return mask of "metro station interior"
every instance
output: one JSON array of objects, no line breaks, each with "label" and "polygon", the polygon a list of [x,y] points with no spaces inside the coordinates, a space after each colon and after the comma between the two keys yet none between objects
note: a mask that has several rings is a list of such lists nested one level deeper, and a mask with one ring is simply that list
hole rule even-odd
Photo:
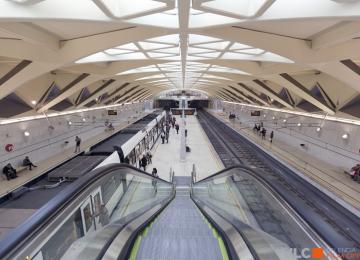
[{"label": "metro station interior", "polygon": [[360,259],[360,0],[39,0],[0,0],[0,168],[0,259],[53,260],[93,259],[170,260],[221,260]]}]

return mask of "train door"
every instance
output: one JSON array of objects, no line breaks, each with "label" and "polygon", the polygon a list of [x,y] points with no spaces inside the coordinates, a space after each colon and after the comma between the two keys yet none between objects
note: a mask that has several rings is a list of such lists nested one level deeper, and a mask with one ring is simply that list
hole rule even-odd
[{"label": "train door", "polygon": [[80,208],[84,232],[84,236],[85,235],[90,232],[95,231],[97,227],[98,228],[101,227],[100,218],[101,205],[103,204],[102,199],[101,191],[101,187],[99,187],[93,192],[91,194],[85,201]]},{"label": "train door", "polygon": [[97,229],[101,227],[102,225],[100,222],[101,209],[101,205],[103,204],[102,198],[101,187],[98,187],[91,195],[92,199],[92,203],[93,207],[94,215],[95,229]]},{"label": "train door", "polygon": [[92,201],[91,197],[88,197],[81,206],[80,208],[81,212],[82,223],[83,225],[84,235],[95,230],[95,227],[93,219],[93,209],[91,199]]}]

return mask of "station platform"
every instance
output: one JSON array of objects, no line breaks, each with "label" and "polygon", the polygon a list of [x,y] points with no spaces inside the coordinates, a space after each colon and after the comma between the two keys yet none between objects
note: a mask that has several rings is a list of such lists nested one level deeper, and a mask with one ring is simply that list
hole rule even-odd
[{"label": "station platform", "polygon": [[329,191],[342,200],[346,202],[358,210],[360,210],[360,185],[352,180],[349,176],[342,172],[335,169],[330,165],[325,162],[312,157],[302,150],[289,146],[285,143],[275,139],[274,137],[273,143],[271,143],[267,140],[263,140],[255,133],[250,129],[242,126],[236,122],[230,121],[223,112],[216,110],[207,110],[213,115],[228,125],[235,130],[247,137],[253,142],[285,162],[325,189]]},{"label": "station platform", "polygon": [[[0,178],[0,197],[1,197],[22,186],[26,183],[33,180],[37,178],[52,168],[55,167],[77,155],[79,153],[74,153],[75,145],[71,145],[69,148],[64,151],[37,164],[38,167],[32,169],[32,171],[26,170],[28,169],[22,171],[18,174],[18,178],[14,179],[8,181],[3,178]],[[80,153],[87,150],[92,146],[98,143],[121,130],[126,127],[137,121],[140,117],[136,118],[124,118],[118,125],[114,126],[114,131],[106,131],[91,138],[82,142],[81,147]],[[0,210],[0,220],[2,215]],[[141,116],[141,117],[147,115],[145,114]]]},{"label": "station platform", "polygon": [[[185,119],[187,132],[186,145],[190,147],[191,151],[186,153],[186,160],[181,162],[180,153],[181,137],[180,130],[178,135],[174,127],[170,129],[169,139],[169,143],[162,144],[160,137],[155,145],[152,152],[153,153],[152,164],[148,165],[146,171],[150,173],[154,167],[157,168],[159,177],[169,181],[170,168],[174,171],[176,176],[190,176],[194,165],[195,165],[197,180],[202,179],[223,169],[224,167],[216,152],[213,148],[196,117],[196,116],[189,115]],[[175,116],[181,128],[180,120],[181,120],[180,116]]]}]

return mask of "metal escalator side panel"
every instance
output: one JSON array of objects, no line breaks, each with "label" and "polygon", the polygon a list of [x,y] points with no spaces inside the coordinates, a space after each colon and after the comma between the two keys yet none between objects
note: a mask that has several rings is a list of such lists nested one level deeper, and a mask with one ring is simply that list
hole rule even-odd
[{"label": "metal escalator side panel", "polygon": [[137,235],[138,231],[144,223],[156,214],[161,209],[161,205],[157,205],[142,215],[138,217],[124,227],[120,233],[116,237],[111,244],[107,249],[102,258],[103,260],[126,259],[129,254],[130,250],[130,246],[131,244],[130,240],[134,240]]},{"label": "metal escalator side panel", "polygon": [[282,197],[260,180],[254,171],[249,168],[241,166],[232,167],[194,184],[192,190],[192,194],[195,199],[200,201],[222,216],[235,226],[242,235],[244,239],[250,243],[248,247],[253,247],[255,251],[261,259],[270,259],[272,253],[274,259],[281,256],[288,255],[287,259],[295,258],[296,251],[306,248],[316,248],[320,247],[326,250],[332,250],[301,218],[286,202]]},{"label": "metal escalator side panel", "polygon": [[[152,176],[128,165],[114,164],[98,169],[78,180],[68,187],[60,194],[51,200],[4,240],[0,244],[0,259],[31,259],[37,255],[49,255],[60,258],[70,247],[74,242],[85,237],[90,237],[93,233],[103,229],[108,223],[116,221],[135,212],[144,206],[153,204],[154,205],[167,200],[173,196],[174,192],[173,185],[160,179],[156,181],[159,193],[156,192],[153,185]],[[147,196],[148,200],[144,203],[131,208],[125,212],[118,207],[123,207],[122,200],[127,191],[132,189],[135,183],[129,182],[130,178],[125,177],[130,175],[136,176],[138,183],[141,179],[140,189],[136,192],[134,198],[138,198]],[[112,214],[118,210],[120,214]],[[108,189],[112,189],[110,193]]]}]

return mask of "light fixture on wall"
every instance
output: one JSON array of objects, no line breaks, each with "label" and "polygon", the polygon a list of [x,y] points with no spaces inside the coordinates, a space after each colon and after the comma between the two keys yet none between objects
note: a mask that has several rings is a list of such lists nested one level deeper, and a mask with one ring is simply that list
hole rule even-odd
[{"label": "light fixture on wall", "polygon": [[70,121],[68,121],[68,125],[72,125],[72,122]]},{"label": "light fixture on wall", "polygon": [[263,116],[265,119],[266,115],[266,114],[264,114]]},{"label": "light fixture on wall", "polygon": [[296,125],[299,127],[301,127],[302,124],[300,122]]},{"label": "light fixture on wall", "polygon": [[29,135],[30,137],[30,132],[28,131],[24,131],[24,136],[28,137]]},{"label": "light fixture on wall", "polygon": [[82,118],[82,121],[85,122],[86,120],[86,118]]},{"label": "light fixture on wall", "polygon": [[30,5],[38,3],[43,1],[45,0],[8,0],[10,1],[17,4],[28,5]]},{"label": "light fixture on wall", "polygon": [[31,103],[32,105],[36,105],[37,103],[37,101],[36,100],[32,100]]},{"label": "light fixture on wall", "polygon": [[317,131],[318,133],[321,131],[321,127],[317,127],[316,129],[316,133]]},{"label": "light fixture on wall", "polygon": [[283,122],[286,123],[287,121],[287,119],[283,119]]},{"label": "light fixture on wall", "polygon": [[345,133],[342,135],[342,139],[347,140],[349,138],[349,134],[347,133]]},{"label": "light fixture on wall", "polygon": [[275,120],[275,116],[273,116],[272,119]]}]

